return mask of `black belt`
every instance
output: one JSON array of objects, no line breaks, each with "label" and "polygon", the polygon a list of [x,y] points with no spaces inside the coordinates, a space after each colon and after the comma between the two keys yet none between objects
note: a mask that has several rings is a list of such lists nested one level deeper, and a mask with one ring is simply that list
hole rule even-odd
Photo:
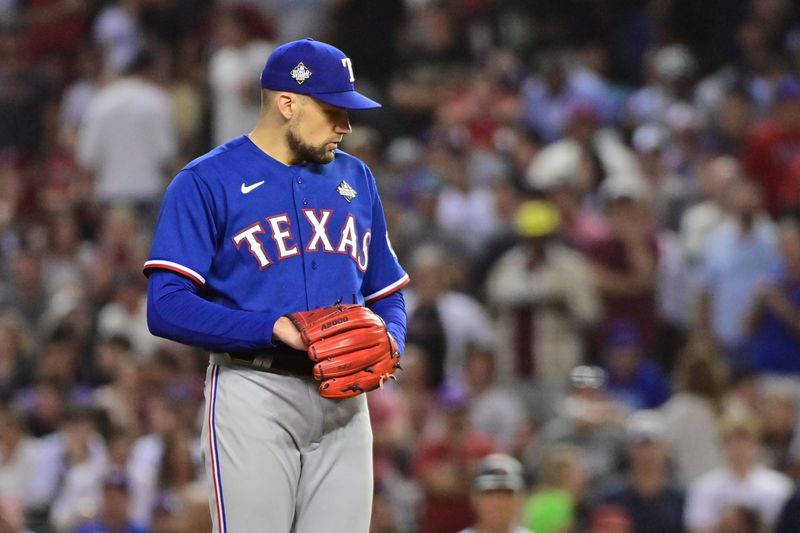
[{"label": "black belt", "polygon": [[265,372],[290,375],[312,379],[314,363],[310,360],[304,351],[295,350],[287,346],[279,346],[275,350],[265,351],[239,352],[228,352],[231,364]]}]

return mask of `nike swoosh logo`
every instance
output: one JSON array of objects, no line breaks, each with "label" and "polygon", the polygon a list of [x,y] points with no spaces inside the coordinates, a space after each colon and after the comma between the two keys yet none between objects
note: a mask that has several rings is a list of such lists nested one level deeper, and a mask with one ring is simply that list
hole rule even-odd
[{"label": "nike swoosh logo", "polygon": [[242,182],[241,189],[241,193],[243,194],[247,194],[251,192],[257,188],[265,183],[265,181],[263,180],[256,183],[254,183],[250,185],[246,185]]}]

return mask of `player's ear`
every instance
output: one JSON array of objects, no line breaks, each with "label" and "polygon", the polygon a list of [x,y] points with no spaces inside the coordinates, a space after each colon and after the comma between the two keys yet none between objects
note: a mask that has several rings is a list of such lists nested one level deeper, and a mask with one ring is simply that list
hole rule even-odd
[{"label": "player's ear", "polygon": [[297,112],[299,104],[298,98],[296,94],[288,92],[278,92],[275,97],[275,104],[279,112],[286,120],[290,120]]}]

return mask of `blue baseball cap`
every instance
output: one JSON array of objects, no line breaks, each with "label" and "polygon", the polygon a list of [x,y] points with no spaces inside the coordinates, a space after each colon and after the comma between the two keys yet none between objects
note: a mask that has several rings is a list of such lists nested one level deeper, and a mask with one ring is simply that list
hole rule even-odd
[{"label": "blue baseball cap", "polygon": [[270,55],[261,74],[261,87],[266,89],[304,94],[331,105],[346,109],[370,109],[382,107],[379,103],[359,93],[355,89],[352,64],[342,51],[328,44],[308,38],[290,42],[275,49]]}]

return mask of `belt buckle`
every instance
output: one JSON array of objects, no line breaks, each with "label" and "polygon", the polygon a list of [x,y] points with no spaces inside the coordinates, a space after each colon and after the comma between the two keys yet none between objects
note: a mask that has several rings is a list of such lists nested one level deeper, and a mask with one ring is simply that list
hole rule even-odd
[{"label": "belt buckle", "polygon": [[237,357],[231,354],[225,354],[228,361],[232,364],[260,371],[275,371],[271,368],[274,360],[274,354],[269,354],[257,355],[252,358],[253,359]]},{"label": "belt buckle", "polygon": [[253,358],[251,365],[254,369],[261,370],[269,370],[272,366],[274,358],[273,354],[269,354],[262,356],[260,355]]}]

